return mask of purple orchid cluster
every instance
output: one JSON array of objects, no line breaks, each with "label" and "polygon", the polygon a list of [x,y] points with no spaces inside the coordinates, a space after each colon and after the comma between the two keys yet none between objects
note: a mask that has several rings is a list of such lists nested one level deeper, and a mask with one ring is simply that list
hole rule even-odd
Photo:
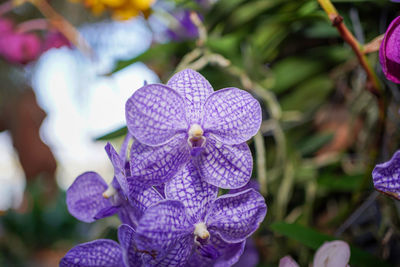
[{"label": "purple orchid cluster", "polygon": [[387,29],[381,44],[379,51],[379,57],[381,66],[386,78],[396,83],[400,83],[400,52],[399,48],[400,42],[400,16],[393,20]]},{"label": "purple orchid cluster", "polygon": [[[253,188],[250,180],[253,161],[247,142],[259,129],[261,122],[261,109],[258,101],[245,91],[235,88],[225,88],[215,92],[207,80],[197,72],[189,69],[176,73],[167,84],[148,84],[137,90],[126,102],[126,116],[128,132],[119,154],[109,143],[105,149],[114,167],[114,177],[109,186],[96,172],[87,172],[78,177],[67,191],[67,203],[70,213],[79,220],[91,222],[117,213],[122,223],[118,230],[118,242],[102,239],[78,245],[71,249],[60,262],[61,266],[230,266],[237,262],[244,250],[246,239],[255,232],[266,215],[267,207],[264,198]],[[219,195],[219,188],[231,190],[227,194]],[[133,141],[128,154],[128,144]]]}]

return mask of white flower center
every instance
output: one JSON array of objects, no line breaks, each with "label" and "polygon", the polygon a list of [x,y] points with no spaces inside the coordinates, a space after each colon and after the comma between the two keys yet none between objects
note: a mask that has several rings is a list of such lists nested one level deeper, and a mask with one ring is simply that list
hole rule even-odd
[{"label": "white flower center", "polygon": [[104,194],[102,194],[104,198],[108,199],[109,198],[117,193],[117,190],[110,184],[107,189],[107,190],[102,193]]},{"label": "white flower center", "polygon": [[207,229],[207,227],[205,223],[204,222],[200,222],[194,225],[195,227],[194,233],[195,237],[198,237],[204,240],[205,239],[209,238],[210,235]]},{"label": "white flower center", "polygon": [[193,124],[189,129],[188,133],[189,137],[189,139],[200,139],[203,135],[204,131],[203,130],[199,124]]}]

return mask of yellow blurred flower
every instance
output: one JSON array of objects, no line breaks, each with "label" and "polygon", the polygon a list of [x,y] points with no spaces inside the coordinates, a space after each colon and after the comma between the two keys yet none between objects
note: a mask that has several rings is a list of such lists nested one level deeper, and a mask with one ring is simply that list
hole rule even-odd
[{"label": "yellow blurred flower", "polygon": [[82,2],[86,7],[90,9],[93,14],[98,15],[102,14],[106,10],[110,11],[114,19],[121,20],[126,20],[131,18],[137,16],[142,13],[146,16],[149,12],[150,8],[156,0],[69,0],[75,2]]}]

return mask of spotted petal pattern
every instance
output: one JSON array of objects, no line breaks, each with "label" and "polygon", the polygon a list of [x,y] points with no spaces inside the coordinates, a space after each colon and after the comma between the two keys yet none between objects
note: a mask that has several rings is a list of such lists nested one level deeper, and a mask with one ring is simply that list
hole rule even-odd
[{"label": "spotted petal pattern", "polygon": [[189,120],[190,124],[196,123],[199,124],[203,114],[203,110],[206,100],[214,91],[212,87],[208,81],[199,73],[190,69],[186,69],[177,73],[168,81],[167,85],[177,91],[182,96],[185,101],[187,105],[187,116]]},{"label": "spotted petal pattern", "polygon": [[186,117],[185,103],[182,97],[174,90],[162,84],[151,84],[138,89],[128,100],[126,104],[126,117],[128,130],[141,143],[152,146],[156,146],[164,144],[170,141],[178,133],[184,131],[188,128]]},{"label": "spotted petal pattern", "polygon": [[181,134],[163,146],[156,147],[152,147],[141,144],[137,141],[132,144],[131,153],[131,175],[145,185],[159,185],[169,180],[179,169],[181,165],[188,161],[190,156],[186,144],[185,134]]},{"label": "spotted petal pattern", "polygon": [[209,136],[204,150],[201,155],[194,159],[197,167],[201,176],[206,182],[219,187],[227,189],[232,189],[239,188],[247,184],[251,177],[253,162],[251,152],[247,144],[243,143],[238,145],[226,146]]},{"label": "spotted petal pattern", "polygon": [[400,200],[400,151],[397,151],[389,161],[381,164],[376,165],[372,173],[373,181],[375,188],[379,191],[397,199]]},{"label": "spotted petal pattern", "polygon": [[101,176],[94,172],[86,172],[76,178],[72,185],[68,189],[66,195],[66,201],[69,212],[76,218],[82,221],[87,222],[92,222],[96,220],[95,217],[98,213],[111,207],[112,206],[109,200],[104,198],[102,195],[106,190],[108,186]]},{"label": "spotted petal pattern", "polygon": [[204,212],[204,208],[208,202],[216,199],[218,192],[218,188],[202,180],[195,167],[191,161],[184,165],[170,181],[166,183],[165,191],[167,199],[180,200],[186,208],[186,212],[193,223],[198,222],[203,216]]},{"label": "spotted petal pattern", "polygon": [[135,233],[134,229],[129,226],[130,225],[122,224],[118,229],[118,239],[122,249],[123,259],[124,262],[126,266],[133,267],[138,267],[142,266],[141,253],[139,253],[136,247],[135,242],[135,238],[134,240]]},{"label": "spotted petal pattern", "polygon": [[189,222],[185,212],[185,207],[181,202],[173,200],[165,200],[149,208],[139,222],[137,229],[137,245],[139,249],[148,251],[150,252],[155,251],[162,254],[173,246],[176,242],[176,241],[194,231],[194,227]]},{"label": "spotted petal pattern", "polygon": [[207,100],[204,108],[205,112],[203,126],[206,132],[214,133],[218,140],[225,144],[236,145],[247,141],[256,134],[260,127],[262,118],[261,115],[261,108],[258,101],[246,91],[235,88],[225,88],[213,93]]},{"label": "spotted petal pattern", "polygon": [[78,245],[73,248],[64,256],[60,262],[60,267],[124,267],[121,248],[120,248],[119,244],[111,240],[100,239],[94,241]]},{"label": "spotted petal pattern", "polygon": [[249,189],[240,193],[223,195],[215,200],[211,207],[211,209],[208,213],[206,219],[206,223],[209,229],[218,233],[224,241],[234,243],[243,241],[255,231],[266,215],[267,209],[264,198],[257,192],[253,189]]}]

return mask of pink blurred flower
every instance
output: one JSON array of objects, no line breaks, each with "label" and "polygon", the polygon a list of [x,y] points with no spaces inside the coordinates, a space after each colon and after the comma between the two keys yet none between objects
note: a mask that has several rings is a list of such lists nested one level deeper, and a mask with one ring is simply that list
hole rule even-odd
[{"label": "pink blurred flower", "polygon": [[11,63],[26,64],[38,58],[42,50],[41,40],[34,34],[30,33],[16,33],[12,32],[1,36],[0,41],[0,55],[6,60]]},{"label": "pink blurred flower", "polygon": [[65,46],[70,47],[72,46],[68,39],[62,34],[60,32],[54,31],[50,31],[52,32],[48,32],[45,38],[43,46],[43,52],[53,48],[59,48]]},{"label": "pink blurred flower", "polygon": [[281,259],[279,263],[279,267],[299,267],[299,265],[297,263],[291,256],[288,255],[282,258]]},{"label": "pink blurred flower", "polygon": [[3,18],[0,18],[0,36],[4,35],[5,34],[12,32],[13,28],[13,24],[11,20]]}]

